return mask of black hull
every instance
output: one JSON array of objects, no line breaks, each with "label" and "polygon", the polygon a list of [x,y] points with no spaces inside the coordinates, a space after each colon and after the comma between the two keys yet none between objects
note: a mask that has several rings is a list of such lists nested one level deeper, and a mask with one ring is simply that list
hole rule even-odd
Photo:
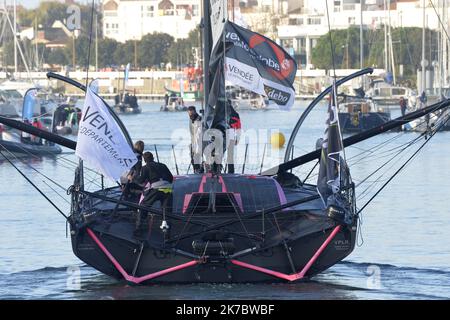
[{"label": "black hull", "polygon": [[31,144],[23,143],[8,141],[0,140],[0,144],[8,150],[8,151],[18,155],[25,154],[30,154],[44,156],[61,154],[62,150],[58,145],[47,145]]},{"label": "black hull", "polygon": [[[265,282],[285,282],[290,281],[280,277],[249,269],[233,263],[233,261],[239,261],[287,275],[293,273],[283,245],[279,245],[261,252],[247,255],[240,258],[200,262],[155,278],[138,282],[142,284],[163,283],[242,283]],[[121,239],[108,234],[103,234],[92,229],[96,236],[127,273],[135,279],[128,279],[129,283],[151,274],[155,274],[167,269],[183,265],[198,260],[174,253],[165,252],[155,247],[145,246],[142,252],[134,277],[133,273],[140,251],[140,243]],[[72,237],[73,250],[77,257],[86,263],[101,272],[116,279],[124,279],[123,275],[85,230],[81,230]],[[354,247],[356,232],[346,227],[338,232],[331,242],[303,277],[292,281],[305,279],[315,275],[327,269],[343,259],[350,254]],[[302,270],[317,250],[329,236],[333,229],[327,229],[289,242],[288,245],[291,250],[294,265],[298,271]]]},{"label": "black hull", "polygon": [[361,112],[355,113],[339,112],[339,120],[342,132],[346,133],[353,132],[360,132],[372,129],[385,123],[391,120],[390,113],[381,112],[359,113]]},{"label": "black hull", "polygon": [[133,107],[128,104],[118,104],[114,106],[114,111],[118,114],[138,114],[142,112],[142,110],[140,106]]}]

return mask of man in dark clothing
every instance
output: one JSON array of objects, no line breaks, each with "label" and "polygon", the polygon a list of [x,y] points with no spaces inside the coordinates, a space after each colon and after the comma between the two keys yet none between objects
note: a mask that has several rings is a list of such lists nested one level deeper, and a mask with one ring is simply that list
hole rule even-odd
[{"label": "man in dark clothing", "polygon": [[233,174],[235,173],[235,166],[234,168],[235,160],[235,148],[239,141],[241,129],[241,122],[239,114],[236,112],[232,106],[231,101],[229,101],[229,113],[230,111],[228,125],[229,127],[226,132],[227,152],[227,159],[228,173]]},{"label": "man in dark clothing", "polygon": [[187,110],[189,118],[189,125],[191,141],[191,162],[193,165],[194,173],[202,173],[201,167],[202,157],[202,140],[203,136],[202,125],[202,117],[196,112],[196,108],[193,106],[189,106]]},{"label": "man in dark clothing", "polygon": [[[150,152],[144,152],[143,157],[146,165],[142,167],[141,174],[137,180],[141,184],[145,184],[144,190],[141,197],[140,204],[150,207],[155,203],[159,201],[164,212],[167,207],[171,207],[173,174],[172,174],[165,164],[154,161],[153,154]],[[146,211],[140,210],[136,223],[136,230],[142,229],[142,222],[146,219],[148,212]]]},{"label": "man in dark clothing", "polygon": [[403,116],[405,116],[407,107],[407,103],[406,99],[403,98],[405,97],[401,97],[400,100],[400,107],[402,115]]},{"label": "man in dark clothing", "polygon": [[131,168],[127,175],[126,180],[120,182],[124,185],[123,194],[126,200],[130,195],[132,193],[140,192],[144,189],[139,183],[139,178],[141,174],[142,166],[142,158],[144,147],[144,142],[140,140],[134,143],[133,150],[138,160],[136,164]]}]

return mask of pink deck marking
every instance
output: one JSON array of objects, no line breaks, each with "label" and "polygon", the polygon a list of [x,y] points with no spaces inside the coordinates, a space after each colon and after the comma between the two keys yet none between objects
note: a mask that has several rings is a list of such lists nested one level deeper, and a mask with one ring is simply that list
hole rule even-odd
[{"label": "pink deck marking", "polygon": [[124,279],[130,282],[138,284],[144,281],[156,278],[167,274],[173,272],[195,265],[199,263],[196,259],[183,264],[169,268],[153,273],[140,277],[136,277],[129,275],[107,249],[90,228],[86,228],[89,235],[99,247],[108,258],[118,271],[120,272]]},{"label": "pink deck marking", "polygon": [[268,269],[240,261],[236,260],[231,260],[231,263],[246,268],[274,276],[288,281],[293,281],[301,279],[305,276],[306,273],[311,267],[317,259],[336,235],[340,230],[342,226],[338,225],[334,229],[317,251],[300,272],[288,275],[283,273]]},{"label": "pink deck marking", "polygon": [[191,200],[193,194],[186,194],[184,198],[182,214],[186,214],[185,213],[188,207]]}]

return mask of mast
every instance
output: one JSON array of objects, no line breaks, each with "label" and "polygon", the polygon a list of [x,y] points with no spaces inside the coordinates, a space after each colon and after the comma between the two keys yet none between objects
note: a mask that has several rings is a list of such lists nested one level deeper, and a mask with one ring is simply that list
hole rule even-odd
[{"label": "mast", "polygon": [[387,38],[387,22],[386,11],[387,7],[386,0],[384,0],[384,13],[385,17],[384,22],[384,61],[385,71],[388,72],[389,70],[388,57]]},{"label": "mast", "polygon": [[37,71],[39,67],[38,54],[37,36],[37,29],[38,31],[37,22],[37,17],[35,17],[34,35],[35,47],[35,61],[36,71]]},{"label": "mast", "polygon": [[97,73],[98,69],[98,17],[96,9],[95,12],[95,47],[95,70]]},{"label": "mast", "polygon": [[203,12],[202,26],[203,30],[203,73],[204,77],[203,82],[204,86],[204,96],[205,106],[208,101],[210,88],[209,65],[211,50],[211,36],[210,13],[210,0],[202,0]]},{"label": "mast", "polygon": [[15,73],[19,72],[18,71],[18,67],[17,50],[17,15],[16,4],[16,0],[14,0],[13,9],[13,25],[14,43],[14,59]]},{"label": "mast", "polygon": [[[443,67],[442,65],[443,71],[443,84],[446,88],[448,85],[447,81],[448,69],[448,39],[446,39],[443,35],[443,58],[442,56],[443,62]],[[443,1],[443,13],[442,18],[445,24],[443,27],[443,31],[444,33],[448,33],[447,9],[447,5],[446,1]]]},{"label": "mast", "polygon": [[426,90],[426,86],[425,63],[425,35],[426,19],[425,10],[426,4],[426,0],[422,0],[423,12],[423,17],[422,36],[422,59],[421,63],[422,67],[421,76],[421,92],[418,93],[420,94]]},{"label": "mast", "polygon": [[396,83],[395,64],[393,50],[392,36],[391,29],[391,17],[390,8],[391,2],[392,1],[388,0],[388,30],[389,48],[390,68],[391,72],[392,70],[393,82],[394,86]]},{"label": "mast", "polygon": [[364,51],[363,44],[363,10],[364,0],[360,0],[360,69],[363,69],[363,64],[364,54],[363,49]]}]

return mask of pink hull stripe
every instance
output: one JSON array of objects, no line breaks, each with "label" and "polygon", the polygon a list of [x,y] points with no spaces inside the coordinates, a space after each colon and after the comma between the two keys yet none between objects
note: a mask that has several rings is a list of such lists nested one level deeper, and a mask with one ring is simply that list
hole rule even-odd
[{"label": "pink hull stripe", "polygon": [[221,183],[222,187],[222,191],[223,193],[227,193],[228,192],[227,189],[226,185],[222,176],[219,176],[219,182]]},{"label": "pink hull stripe", "polygon": [[305,266],[300,272],[290,275],[257,266],[240,261],[236,260],[231,260],[231,263],[246,268],[253,270],[271,275],[285,280],[292,281],[302,279],[320,255],[340,230],[342,226],[338,225],[333,230],[324,242]]},{"label": "pink hull stripe", "polygon": [[135,277],[128,274],[106,248],[97,237],[91,229],[87,228],[87,231],[89,235],[99,247],[108,258],[115,267],[122,275],[124,279],[130,282],[138,284],[144,281],[156,278],[172,272],[177,271],[200,263],[196,260],[195,260],[176,266],[143,276],[139,277]]}]

